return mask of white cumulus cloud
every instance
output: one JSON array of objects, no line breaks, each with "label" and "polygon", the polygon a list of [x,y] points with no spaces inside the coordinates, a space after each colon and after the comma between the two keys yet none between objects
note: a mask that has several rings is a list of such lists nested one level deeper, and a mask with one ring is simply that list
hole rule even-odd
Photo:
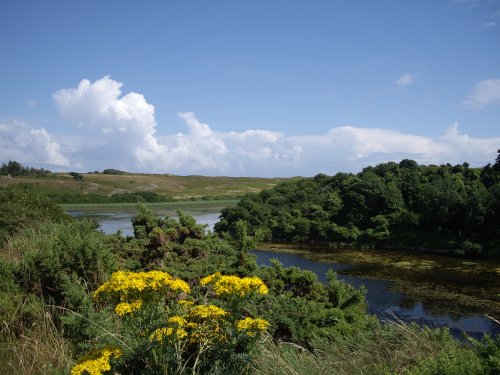
[{"label": "white cumulus cloud", "polygon": [[23,122],[14,121],[6,123],[0,123],[0,160],[4,162],[10,160],[14,160],[24,164],[36,167],[52,168],[56,167],[66,167],[70,165],[68,158],[63,155],[61,151],[61,147],[44,128],[37,129],[33,129]]},{"label": "white cumulus cloud", "polygon": [[192,174],[253,174],[272,173],[273,166],[268,160],[286,163],[294,162],[301,154],[300,146],[290,145],[285,141],[281,141],[282,134],[264,130],[249,130],[242,132],[217,133],[209,125],[198,120],[193,112],[181,112],[177,114],[187,127],[187,133],[158,135],[153,105],[147,103],[143,95],[133,92],[122,96],[121,88],[123,84],[106,77],[92,83],[86,79],[82,80],[76,88],[63,89],[56,92],[53,97],[64,124],[72,127],[72,132],[75,136],[69,139],[68,149],[73,159],[88,170],[115,168],[133,171],[145,171],[163,173]]},{"label": "white cumulus cloud", "polygon": [[168,157],[166,147],[158,143],[156,136],[156,124],[153,105],[147,103],[143,95],[133,92],[121,96],[122,83],[115,81],[107,76],[92,83],[86,79],[82,80],[76,88],[58,90],[53,97],[60,114],[63,123],[73,127],[72,132],[79,135],[80,141],[73,145],[75,156],[83,166],[91,165],[95,168],[106,168],[110,167],[137,170],[154,169],[154,165],[165,163]]},{"label": "white cumulus cloud", "polygon": [[492,106],[500,105],[500,79],[488,79],[480,81],[476,84],[468,95],[463,102],[463,105],[468,108],[481,109]]}]

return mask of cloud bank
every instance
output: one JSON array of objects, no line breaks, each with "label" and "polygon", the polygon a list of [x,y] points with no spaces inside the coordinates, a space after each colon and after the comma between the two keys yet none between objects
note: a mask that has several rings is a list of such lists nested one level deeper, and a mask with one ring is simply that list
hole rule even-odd
[{"label": "cloud bank", "polygon": [[411,158],[422,164],[461,163],[466,161],[475,166],[481,166],[493,160],[500,142],[500,137],[486,139],[473,137],[459,132],[457,123],[451,125],[442,136],[434,138],[402,133],[396,130],[366,128],[351,126],[334,127],[325,134],[292,136],[263,129],[251,129],[243,131],[217,132],[191,112],[177,113],[187,128],[185,133],[173,134],[163,125],[161,135],[155,117],[155,108],[141,94],[132,92],[122,95],[121,84],[107,76],[92,83],[83,79],[77,87],[59,90],[52,96],[60,115],[60,122],[71,136],[51,135],[44,129],[31,129],[24,123],[0,124],[0,160],[16,160],[31,166],[46,164],[68,170],[90,171],[114,168],[135,172],[244,176],[310,176],[320,173],[334,174],[339,171],[355,172],[366,166],[392,160],[398,161],[404,158]]}]

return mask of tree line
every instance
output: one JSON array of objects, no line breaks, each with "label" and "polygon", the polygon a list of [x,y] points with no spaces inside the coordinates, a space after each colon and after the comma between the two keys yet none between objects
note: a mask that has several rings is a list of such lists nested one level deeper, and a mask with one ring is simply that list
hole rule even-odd
[{"label": "tree line", "polygon": [[46,170],[42,168],[38,169],[31,167],[26,167],[16,161],[10,161],[2,163],[0,167],[0,175],[8,176],[9,175],[13,177],[20,176],[46,177],[52,176],[52,172],[50,170]]},{"label": "tree line", "polygon": [[222,211],[220,222],[216,224],[215,230],[220,233],[234,231],[235,223],[239,220],[248,221],[250,234],[259,233],[266,240],[294,242],[323,241],[352,244],[451,251],[460,255],[500,255],[500,149],[494,165],[489,164],[482,168],[471,168],[468,163],[453,165],[449,164],[424,166],[408,159],[366,167],[359,174],[339,173],[333,176],[319,174],[312,178],[284,182],[272,189],[245,196],[236,206],[227,208]]}]

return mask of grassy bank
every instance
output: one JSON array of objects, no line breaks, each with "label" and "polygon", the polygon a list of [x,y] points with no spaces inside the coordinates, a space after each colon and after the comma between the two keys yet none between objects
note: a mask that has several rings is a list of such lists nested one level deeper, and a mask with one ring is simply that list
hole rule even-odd
[{"label": "grassy bank", "polygon": [[[202,208],[215,208],[219,207],[222,208],[234,205],[240,200],[236,199],[226,199],[224,200],[200,200],[192,201],[188,200],[184,201],[167,202],[149,203],[145,203],[145,205],[153,209],[164,209],[166,210]],[[61,204],[60,206],[65,210],[133,210],[137,209],[137,203],[92,203],[90,204]]]}]

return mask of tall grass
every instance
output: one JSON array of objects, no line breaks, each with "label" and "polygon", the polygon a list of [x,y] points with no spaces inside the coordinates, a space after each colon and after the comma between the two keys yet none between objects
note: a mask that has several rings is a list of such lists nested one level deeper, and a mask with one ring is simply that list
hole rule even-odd
[{"label": "tall grass", "polygon": [[338,375],[415,374],[479,374],[482,368],[481,361],[474,350],[453,339],[447,330],[422,328],[414,324],[406,324],[399,322],[390,322],[381,327],[358,333],[348,338],[317,341],[313,352],[292,343],[275,343],[270,337],[262,343],[252,365],[252,375],[315,375],[334,374]]},{"label": "tall grass", "polygon": [[72,352],[69,343],[62,338],[53,321],[50,313],[47,309],[37,322],[28,327],[24,326],[22,327],[16,326],[11,322],[2,322],[0,329],[0,374],[25,375],[52,374],[61,374],[68,373],[72,361],[71,356]]}]

